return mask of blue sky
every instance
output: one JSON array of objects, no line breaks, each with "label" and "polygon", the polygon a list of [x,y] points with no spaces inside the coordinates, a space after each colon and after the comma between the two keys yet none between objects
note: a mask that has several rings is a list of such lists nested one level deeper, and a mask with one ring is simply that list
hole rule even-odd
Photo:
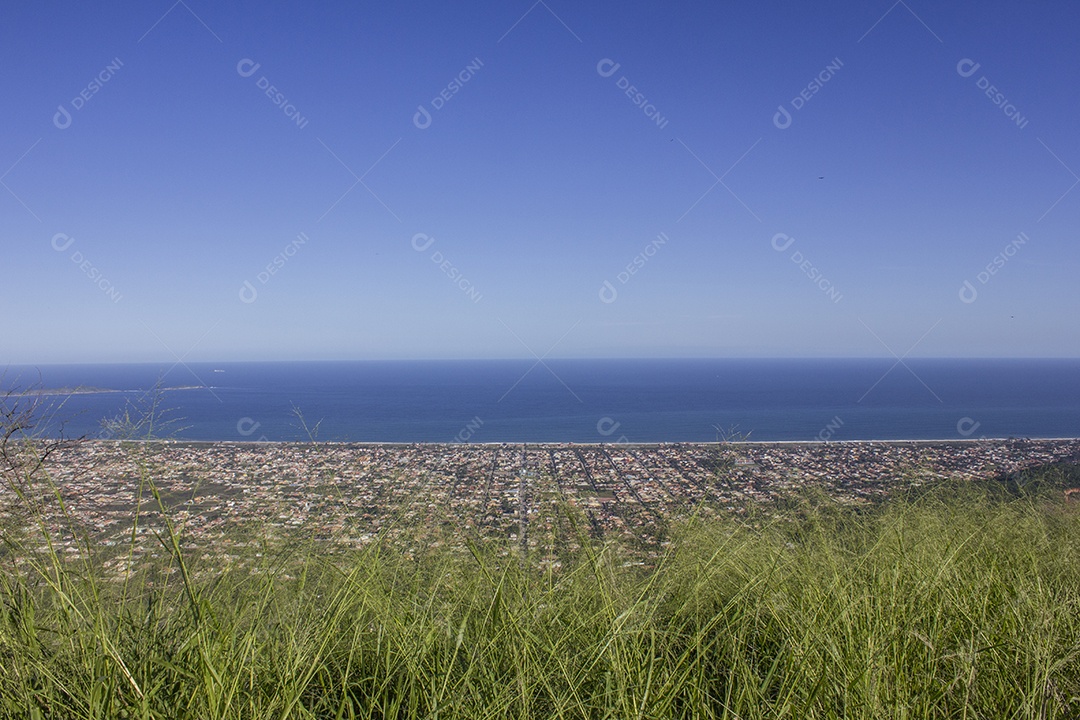
[{"label": "blue sky", "polygon": [[0,364],[394,358],[884,356],[1079,356],[1080,180],[1078,14],[1073,3],[920,2],[574,4],[559,2],[267,4],[166,1],[108,5],[45,3],[6,8],[0,34],[4,62],[0,194]]}]

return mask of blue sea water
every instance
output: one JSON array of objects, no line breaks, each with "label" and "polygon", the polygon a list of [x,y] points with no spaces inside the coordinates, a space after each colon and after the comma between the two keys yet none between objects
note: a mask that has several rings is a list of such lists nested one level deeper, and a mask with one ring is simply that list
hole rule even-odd
[{"label": "blue sea water", "polygon": [[156,365],[52,365],[6,368],[0,388],[64,388],[90,386],[121,392],[44,396],[39,399],[49,413],[38,429],[53,434],[63,419],[67,435],[103,436],[102,420],[146,406],[160,381],[162,414],[177,438],[226,441],[292,441],[309,439],[296,410],[321,441],[402,442],[656,442],[711,441],[733,435],[751,440],[959,439],[985,437],[1080,437],[1080,360],[928,359],[909,360],[861,359],[696,359],[692,360],[402,361],[245,363]]}]

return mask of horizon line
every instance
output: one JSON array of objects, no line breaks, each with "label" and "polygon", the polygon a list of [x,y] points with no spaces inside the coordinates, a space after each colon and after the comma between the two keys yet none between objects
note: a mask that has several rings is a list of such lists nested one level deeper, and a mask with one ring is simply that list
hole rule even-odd
[{"label": "horizon line", "polygon": [[443,357],[427,358],[405,357],[383,358],[257,359],[223,360],[194,360],[188,361],[163,359],[159,360],[86,361],[11,362],[0,365],[0,373],[10,368],[30,368],[56,366],[121,365],[226,365],[249,364],[346,363],[505,362],[561,362],[656,361],[741,361],[876,360],[897,362],[931,360],[964,361],[982,360],[1035,361],[1059,361],[1080,360],[1080,356],[1026,356],[1004,355],[940,356],[935,355],[898,357],[886,355],[840,355],[832,356],[816,355],[798,356],[778,355],[762,356],[621,356],[599,357],[563,356],[539,358],[527,356],[495,357]]}]

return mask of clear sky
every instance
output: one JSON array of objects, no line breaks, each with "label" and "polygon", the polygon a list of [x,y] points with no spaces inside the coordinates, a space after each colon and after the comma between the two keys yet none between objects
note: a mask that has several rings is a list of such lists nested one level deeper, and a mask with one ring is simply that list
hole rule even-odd
[{"label": "clear sky", "polygon": [[1080,98],[1080,7],[1073,3],[878,1],[617,3],[523,2],[279,3],[152,0],[138,3],[8,3],[0,28],[3,112],[0,139],[0,363],[422,358],[871,356],[1079,356]]}]

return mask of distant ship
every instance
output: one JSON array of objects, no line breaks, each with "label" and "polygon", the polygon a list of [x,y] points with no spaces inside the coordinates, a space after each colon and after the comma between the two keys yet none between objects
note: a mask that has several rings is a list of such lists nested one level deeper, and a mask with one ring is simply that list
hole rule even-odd
[{"label": "distant ship", "polygon": [[213,372],[216,373],[223,373],[226,371],[222,369],[214,369]]}]

